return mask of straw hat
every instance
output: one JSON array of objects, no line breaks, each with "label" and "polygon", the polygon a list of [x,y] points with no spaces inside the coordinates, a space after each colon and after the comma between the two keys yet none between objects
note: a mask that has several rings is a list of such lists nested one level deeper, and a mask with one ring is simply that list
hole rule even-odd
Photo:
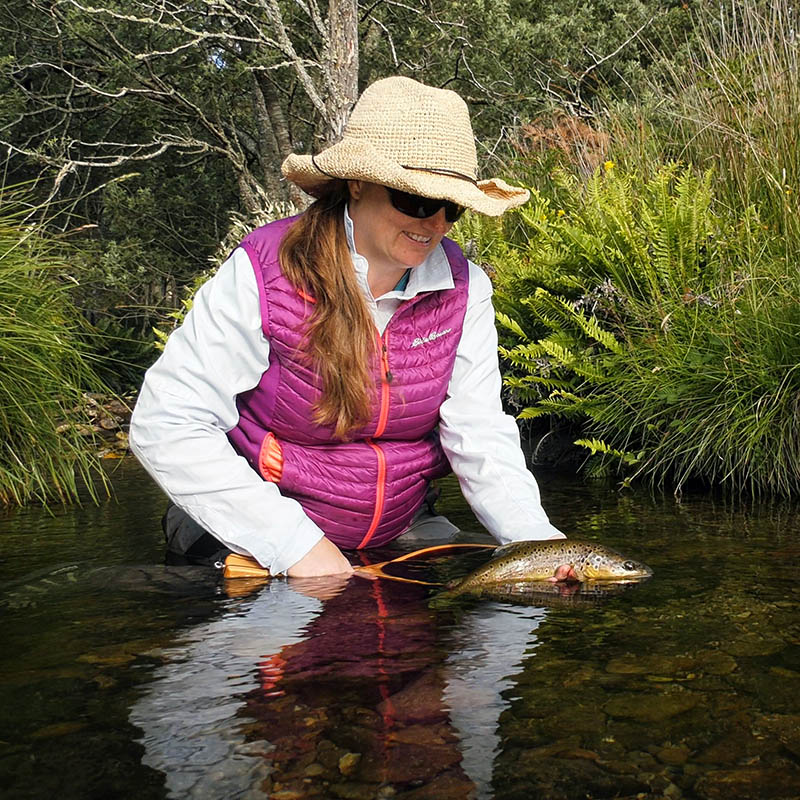
[{"label": "straw hat", "polygon": [[369,181],[427,197],[445,199],[490,216],[499,216],[508,209],[525,203],[530,196],[527,190],[511,186],[499,179],[477,181],[477,159],[473,133],[466,104],[454,91],[429,87],[411,79],[397,76],[376,81],[364,91],[354,108],[342,139],[316,156],[291,154],[282,164],[283,175],[311,195],[318,195],[328,181],[334,178]]}]

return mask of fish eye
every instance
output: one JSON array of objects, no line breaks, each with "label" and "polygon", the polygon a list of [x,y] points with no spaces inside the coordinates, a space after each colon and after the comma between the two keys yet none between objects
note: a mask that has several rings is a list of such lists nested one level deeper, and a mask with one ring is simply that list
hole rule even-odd
[{"label": "fish eye", "polygon": [[625,569],[629,571],[633,571],[637,568],[635,562],[628,560],[630,561],[625,561],[623,564],[624,569]]}]

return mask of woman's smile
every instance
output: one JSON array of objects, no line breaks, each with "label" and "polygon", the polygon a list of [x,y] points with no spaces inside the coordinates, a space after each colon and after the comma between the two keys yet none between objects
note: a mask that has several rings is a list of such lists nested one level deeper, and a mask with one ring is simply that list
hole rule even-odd
[{"label": "woman's smile", "polygon": [[409,238],[416,243],[426,246],[430,244],[432,237],[430,236],[425,236],[407,231],[404,231],[405,235]]}]

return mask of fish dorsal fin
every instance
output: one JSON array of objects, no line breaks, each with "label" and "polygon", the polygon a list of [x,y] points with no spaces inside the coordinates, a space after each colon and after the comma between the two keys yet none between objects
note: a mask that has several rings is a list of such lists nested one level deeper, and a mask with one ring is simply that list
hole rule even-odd
[{"label": "fish dorsal fin", "polygon": [[527,540],[522,540],[500,545],[492,551],[492,558],[509,554],[514,552],[522,547],[531,545],[531,541]]}]

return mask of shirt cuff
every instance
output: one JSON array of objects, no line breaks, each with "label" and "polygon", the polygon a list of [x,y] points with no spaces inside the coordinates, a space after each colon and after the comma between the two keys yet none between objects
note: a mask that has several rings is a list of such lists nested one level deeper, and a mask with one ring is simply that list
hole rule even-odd
[{"label": "shirt cuff", "polygon": [[310,551],[324,536],[314,524],[315,530],[298,532],[288,537],[277,552],[272,551],[272,562],[266,564],[262,562],[257,552],[252,554],[262,565],[267,567],[272,575],[284,574]]}]

